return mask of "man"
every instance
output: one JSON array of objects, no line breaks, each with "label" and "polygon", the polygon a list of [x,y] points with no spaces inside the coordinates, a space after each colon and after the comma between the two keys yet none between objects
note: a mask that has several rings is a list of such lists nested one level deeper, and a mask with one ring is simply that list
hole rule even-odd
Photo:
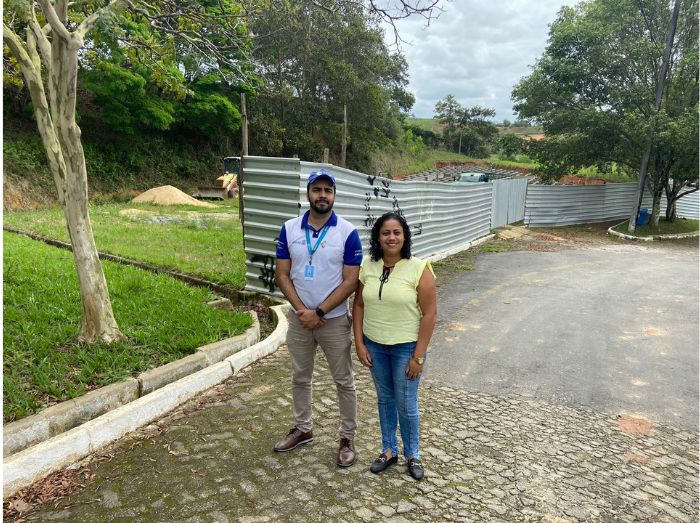
[{"label": "man", "polygon": [[350,467],[355,461],[355,450],[353,442],[356,430],[356,393],[352,368],[350,326],[348,315],[347,299],[356,289],[362,256],[361,242],[357,230],[352,224],[336,215],[332,210],[335,199],[336,183],[332,175],[322,169],[310,174],[307,186],[307,198],[311,208],[303,216],[289,220],[282,226],[276,254],[276,283],[296,312],[290,315],[287,343],[292,365],[293,412],[295,424],[288,434],[273,447],[276,452],[289,451],[302,444],[313,441],[312,424],[312,378],[316,345],[321,345],[337,388],[340,412],[340,442],[337,464],[342,467]]}]

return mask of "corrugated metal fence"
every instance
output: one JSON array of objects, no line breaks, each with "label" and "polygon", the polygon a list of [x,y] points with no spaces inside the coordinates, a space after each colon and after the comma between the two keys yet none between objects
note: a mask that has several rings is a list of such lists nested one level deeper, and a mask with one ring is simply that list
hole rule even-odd
[{"label": "corrugated metal fence", "polygon": [[243,160],[244,210],[244,240],[246,259],[246,290],[257,292],[280,294],[275,287],[274,270],[276,244],[282,224],[287,220],[299,215],[299,197],[298,192],[300,169],[299,159],[257,157],[247,156]]},{"label": "corrugated metal fence", "polygon": [[422,257],[429,257],[468,243],[489,233],[492,197],[490,184],[446,184],[434,182],[408,181],[398,181],[363,174],[328,164],[302,162],[299,190],[300,202],[304,210],[309,207],[306,198],[306,185],[309,173],[322,167],[333,174],[337,181],[336,212],[357,227],[364,245],[368,245],[370,232],[375,220],[385,213],[390,211],[401,212],[411,227],[413,240],[413,254]]},{"label": "corrugated metal fence", "polygon": [[[553,226],[563,226],[577,224],[601,222],[629,217],[636,190],[637,184],[607,184],[594,186],[542,185],[528,185],[525,207],[525,224],[532,227]],[[643,206],[650,206],[651,199],[645,196]]]},{"label": "corrugated metal fence", "polygon": [[491,229],[496,228],[508,224],[517,222],[523,220],[528,182],[528,178],[515,178],[517,179],[499,180],[493,180],[492,218]]},{"label": "corrugated metal fence", "polygon": [[[302,162],[298,159],[246,156],[243,163],[244,206],[246,269],[246,290],[278,294],[274,280],[275,248],[281,226],[288,219],[298,216],[307,209],[306,186],[309,173],[322,167],[333,174],[337,181],[337,192],[334,210],[358,228],[363,244],[367,248],[371,226],[382,214],[392,210],[403,214],[412,229],[414,254],[424,258],[435,258],[466,247],[476,239],[486,236],[492,228],[522,220],[529,226],[561,226],[628,218],[637,184],[610,184],[598,186],[530,185],[525,178],[468,184],[392,180],[360,173],[328,164]],[[678,216],[698,217],[699,199],[696,193],[679,200]],[[646,196],[642,204],[649,207],[652,201]]]},{"label": "corrugated metal fence", "polygon": [[492,184],[447,184],[435,182],[397,181],[363,174],[328,164],[301,162],[297,159],[255,157],[244,157],[243,168],[246,274],[246,290],[267,293],[279,293],[274,284],[274,263],[276,242],[282,224],[288,219],[297,216],[308,208],[306,185],[309,173],[322,167],[333,174],[337,182],[337,192],[334,210],[357,227],[366,249],[373,222],[384,213],[392,210],[403,214],[411,227],[413,239],[413,254],[425,258],[433,257],[468,245],[471,241],[487,235],[491,229]]}]

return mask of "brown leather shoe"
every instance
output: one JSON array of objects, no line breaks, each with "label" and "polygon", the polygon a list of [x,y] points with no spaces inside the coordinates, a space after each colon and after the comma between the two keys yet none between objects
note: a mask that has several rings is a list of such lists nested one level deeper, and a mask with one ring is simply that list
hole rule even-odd
[{"label": "brown leather shoe", "polygon": [[348,467],[354,464],[356,459],[356,455],[354,445],[352,440],[348,438],[341,438],[340,443],[337,462],[338,466],[343,467]]},{"label": "brown leather shoe", "polygon": [[277,442],[273,448],[274,451],[279,452],[286,452],[291,450],[302,444],[313,442],[313,431],[303,432],[294,427],[289,432],[283,439]]}]

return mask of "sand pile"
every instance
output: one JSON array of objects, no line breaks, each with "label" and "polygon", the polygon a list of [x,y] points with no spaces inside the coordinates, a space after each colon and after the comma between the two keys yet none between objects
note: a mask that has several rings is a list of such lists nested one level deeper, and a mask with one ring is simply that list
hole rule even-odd
[{"label": "sand pile", "polygon": [[176,188],[170,185],[166,185],[151,189],[140,194],[131,200],[133,202],[142,202],[140,203],[150,202],[161,205],[190,205],[211,208],[218,208],[214,204],[198,200],[190,196]]}]

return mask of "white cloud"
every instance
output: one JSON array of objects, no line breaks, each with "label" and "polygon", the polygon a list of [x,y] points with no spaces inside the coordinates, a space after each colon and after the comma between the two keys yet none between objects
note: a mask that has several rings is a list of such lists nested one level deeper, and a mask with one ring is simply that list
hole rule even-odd
[{"label": "white cloud", "polygon": [[[445,12],[426,28],[424,19],[416,17],[400,21],[396,24],[404,42],[401,49],[408,61],[410,81],[408,88],[415,96],[416,102],[412,111],[416,117],[429,118],[433,116],[435,103],[451,93],[464,106],[480,105],[496,109],[496,121],[514,118],[510,96],[514,85],[523,77],[530,73],[530,68],[544,51],[549,29],[562,5],[575,5],[573,0],[455,0],[443,5]],[[393,32],[387,31],[387,42],[393,37]]]}]

